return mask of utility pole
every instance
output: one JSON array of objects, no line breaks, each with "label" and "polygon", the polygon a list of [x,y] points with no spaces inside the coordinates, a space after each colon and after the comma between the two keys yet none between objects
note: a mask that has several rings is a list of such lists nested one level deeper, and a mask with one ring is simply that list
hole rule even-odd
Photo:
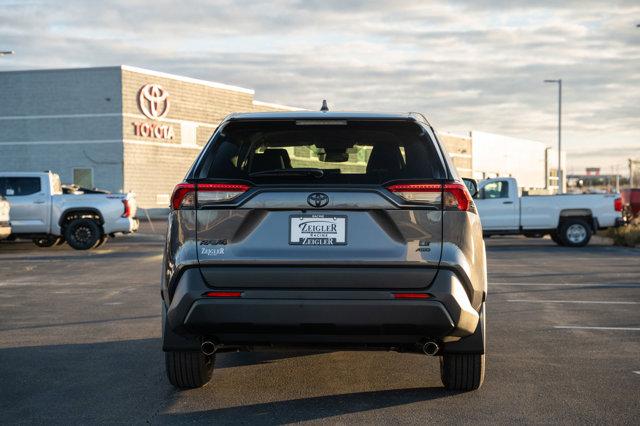
[{"label": "utility pole", "polygon": [[562,122],[561,118],[562,114],[562,79],[556,79],[552,80],[544,80],[544,83],[558,83],[558,165],[557,169],[558,181],[558,193],[562,195],[564,186],[563,184],[564,180],[562,165],[562,151],[561,130]]}]

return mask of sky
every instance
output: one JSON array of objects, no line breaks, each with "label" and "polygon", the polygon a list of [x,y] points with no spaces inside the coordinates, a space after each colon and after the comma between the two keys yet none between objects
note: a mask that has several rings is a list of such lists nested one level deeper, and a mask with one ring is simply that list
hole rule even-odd
[{"label": "sky", "polygon": [[459,133],[477,130],[542,141],[552,147],[557,145],[557,85],[543,83],[543,79],[563,79],[563,145],[566,149],[568,172],[580,172],[589,166],[601,166],[604,172],[626,172],[627,158],[640,158],[640,27],[640,2],[575,0],[540,2],[521,0],[476,0],[441,2],[411,2],[348,0],[253,1],[157,0],[50,1],[0,0],[0,50],[15,50],[15,55],[0,57],[0,70],[102,66],[125,64],[255,89],[256,99],[316,110],[326,98],[332,110],[421,111],[438,130]]}]

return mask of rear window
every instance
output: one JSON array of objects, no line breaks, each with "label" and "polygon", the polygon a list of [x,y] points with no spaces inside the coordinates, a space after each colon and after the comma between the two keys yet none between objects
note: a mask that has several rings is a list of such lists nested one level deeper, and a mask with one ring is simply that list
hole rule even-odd
[{"label": "rear window", "polygon": [[231,122],[218,134],[206,153],[194,177],[209,179],[247,180],[256,183],[330,183],[353,184],[379,184],[394,180],[424,180],[445,178],[445,174],[440,158],[428,134],[415,123],[407,121],[344,121],[334,120],[322,122],[299,120],[295,121],[247,121]]}]

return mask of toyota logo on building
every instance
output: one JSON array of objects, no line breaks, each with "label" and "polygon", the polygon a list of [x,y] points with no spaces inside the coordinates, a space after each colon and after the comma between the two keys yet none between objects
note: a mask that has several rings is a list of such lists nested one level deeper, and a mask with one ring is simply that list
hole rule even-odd
[{"label": "toyota logo on building", "polygon": [[159,119],[164,117],[168,113],[169,107],[168,92],[165,90],[158,84],[147,84],[140,89],[139,98],[139,106],[144,115],[151,119]]},{"label": "toyota logo on building", "polygon": [[326,194],[322,193],[312,193],[307,197],[307,201],[310,206],[314,207],[319,208],[323,207],[327,205],[329,201],[329,197]]}]

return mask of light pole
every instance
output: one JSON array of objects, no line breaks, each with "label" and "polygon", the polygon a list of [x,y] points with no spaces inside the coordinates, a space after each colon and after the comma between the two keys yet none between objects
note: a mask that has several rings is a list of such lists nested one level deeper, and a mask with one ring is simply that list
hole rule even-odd
[{"label": "light pole", "polygon": [[0,56],[11,55],[15,53],[14,51],[0,51]]},{"label": "light pole", "polygon": [[555,79],[551,80],[544,80],[544,83],[558,83],[558,166],[557,170],[558,180],[558,193],[561,194],[563,193],[563,180],[562,161],[562,157],[561,130],[561,124],[562,102],[562,79]]}]

